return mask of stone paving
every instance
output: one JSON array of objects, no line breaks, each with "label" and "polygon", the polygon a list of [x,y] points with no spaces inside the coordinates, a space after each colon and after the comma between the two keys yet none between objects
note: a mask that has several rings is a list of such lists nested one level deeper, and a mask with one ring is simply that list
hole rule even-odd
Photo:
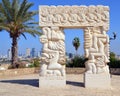
[{"label": "stone paving", "polygon": [[31,74],[29,75],[25,75],[13,77],[10,77],[0,78],[0,96],[120,96],[120,75],[112,75],[112,86],[110,90],[93,89],[88,89],[84,88],[83,79],[83,74],[71,74],[67,75],[67,83],[66,87],[62,88],[46,88],[42,89],[38,87],[38,78],[39,78],[38,74]]}]

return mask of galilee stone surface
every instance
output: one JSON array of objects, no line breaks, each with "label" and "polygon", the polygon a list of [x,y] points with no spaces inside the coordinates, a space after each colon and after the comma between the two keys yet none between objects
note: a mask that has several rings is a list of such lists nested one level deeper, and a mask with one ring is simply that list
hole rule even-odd
[{"label": "galilee stone surface", "polygon": [[[42,87],[47,87],[54,86],[58,87],[66,85],[66,81],[65,76],[66,75],[65,70],[65,44],[64,42],[65,38],[64,33],[62,29],[58,27],[44,27],[43,29],[42,27],[43,33],[43,34],[40,38],[41,43],[43,43],[43,49],[42,56],[41,61],[42,59],[42,64],[40,72],[40,78],[39,82],[40,80],[39,86]],[[60,79],[57,78],[62,78]],[[50,79],[51,78],[53,79]],[[58,86],[59,85],[61,86]]]},{"label": "galilee stone surface", "polygon": [[76,27],[93,26],[104,26],[109,25],[109,10],[108,6],[104,6],[100,5],[96,6],[93,5],[89,6],[76,6],[78,5],[70,6],[63,6],[59,5],[61,6],[40,6],[39,12],[40,16],[40,23],[39,21],[40,26],[51,26],[68,27]]},{"label": "galilee stone surface", "polygon": [[[42,65],[40,71],[40,80],[39,84],[41,87],[44,86],[55,86],[59,83],[64,86],[66,84],[65,77],[66,76],[65,69],[65,35],[63,31],[64,28],[82,28],[84,31],[84,45],[85,57],[89,59],[85,62],[86,70],[85,77],[84,79],[85,87],[91,87],[93,86],[88,83],[93,82],[89,78],[90,75],[97,83],[105,81],[106,82],[110,82],[109,71],[108,65],[107,65],[109,61],[109,37],[106,33],[109,29],[109,7],[100,5],[96,6],[90,5],[92,6],[40,6],[39,8],[40,20],[39,24],[42,30],[43,34],[40,38],[40,41],[43,45],[42,58],[41,56]],[[104,79],[97,79],[98,75],[99,76]],[[97,87],[97,85],[94,87],[102,88],[102,87],[98,85]],[[110,83],[107,83],[109,84],[105,86],[110,86]],[[51,82],[50,78],[53,78]],[[57,78],[63,78],[59,80]],[[41,85],[40,81],[41,82],[43,83]],[[53,83],[53,82],[55,82],[57,83]]]},{"label": "galilee stone surface", "polygon": [[64,32],[63,34],[62,30],[59,29],[59,27],[46,27],[44,28],[43,29],[43,34],[40,38],[41,43],[43,43],[43,51],[41,61],[42,59],[42,65],[41,69],[40,76],[65,76],[65,64],[64,66],[65,62],[65,49],[64,38],[65,40],[64,36]]},{"label": "galilee stone surface", "polygon": [[109,74],[109,71],[107,63],[109,62],[109,38],[107,34],[106,33],[106,29],[103,27],[98,27],[90,28],[88,27],[84,30],[87,35],[84,36],[85,40],[84,48],[85,50],[85,57],[89,58],[88,59],[88,61],[84,64],[86,64],[87,72],[88,73],[94,74],[107,73]]}]

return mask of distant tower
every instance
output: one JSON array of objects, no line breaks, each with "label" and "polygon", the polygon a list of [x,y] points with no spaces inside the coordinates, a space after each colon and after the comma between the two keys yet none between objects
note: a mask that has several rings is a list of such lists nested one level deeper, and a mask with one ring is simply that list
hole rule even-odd
[{"label": "distant tower", "polygon": [[69,54],[69,58],[73,58],[74,56],[74,54],[70,53]]},{"label": "distant tower", "polygon": [[41,51],[38,51],[37,53],[37,57],[40,57],[41,55]]},{"label": "distant tower", "polygon": [[30,48],[27,48],[26,51],[26,57],[30,57]]},{"label": "distant tower", "polygon": [[36,57],[36,53],[35,48],[32,48],[31,52],[31,56],[32,58]]},{"label": "distant tower", "polygon": [[11,55],[12,57],[11,50],[12,49],[8,49],[7,54],[8,61],[9,60],[11,60]]}]

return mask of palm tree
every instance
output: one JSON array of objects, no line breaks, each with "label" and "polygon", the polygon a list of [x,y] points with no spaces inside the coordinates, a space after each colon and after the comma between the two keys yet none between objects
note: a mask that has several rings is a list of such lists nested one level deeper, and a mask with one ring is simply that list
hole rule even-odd
[{"label": "palm tree", "polygon": [[19,38],[21,35],[25,37],[26,40],[26,38],[25,33],[29,33],[31,35],[35,37],[36,35],[40,35],[39,29],[38,29],[36,24],[38,24],[38,23],[34,21],[33,16],[34,16],[39,13],[36,11],[32,11],[28,10],[33,6],[33,3],[29,3],[27,0],[23,0],[21,3],[19,0],[2,0],[0,3],[0,29],[5,30],[9,33],[10,37],[12,40],[12,49],[11,47],[12,55],[12,61],[11,61],[13,68],[16,68],[16,64],[18,57],[18,51],[17,53],[18,48],[18,44],[17,42]]},{"label": "palm tree", "polygon": [[77,51],[80,45],[80,41],[78,37],[76,37],[73,39],[73,43],[72,41],[74,48],[75,46],[76,54],[77,56]]}]

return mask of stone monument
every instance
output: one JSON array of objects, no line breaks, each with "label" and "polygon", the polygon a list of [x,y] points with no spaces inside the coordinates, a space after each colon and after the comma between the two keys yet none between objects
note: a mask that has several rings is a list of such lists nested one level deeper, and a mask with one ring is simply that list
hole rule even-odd
[{"label": "stone monument", "polygon": [[39,87],[52,87],[50,86],[58,87],[62,87],[66,85],[65,61],[65,42],[64,44],[65,39],[65,35],[63,31],[63,29],[68,28],[82,28],[84,31],[84,45],[85,57],[89,59],[87,61],[85,64],[86,68],[86,72],[84,76],[84,81],[86,89],[87,88],[110,88],[110,78],[109,69],[107,64],[109,61],[109,38],[107,34],[105,33],[108,31],[109,27],[109,7],[100,5],[96,6],[93,5],[89,6],[85,6],[81,5],[83,6],[40,6],[39,9],[40,20],[39,24],[43,32],[43,34],[40,38],[40,42],[43,43],[43,48],[41,60],[42,60],[42,65],[40,71]]}]

